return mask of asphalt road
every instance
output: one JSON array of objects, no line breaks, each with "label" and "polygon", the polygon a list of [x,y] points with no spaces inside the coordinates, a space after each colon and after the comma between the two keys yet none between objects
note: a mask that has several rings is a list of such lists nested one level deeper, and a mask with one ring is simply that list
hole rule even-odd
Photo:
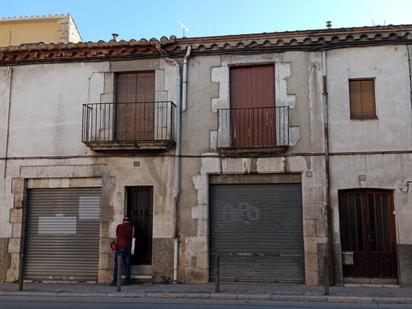
[{"label": "asphalt road", "polygon": [[388,308],[412,308],[412,305],[358,304],[334,304],[320,303],[274,302],[252,301],[227,301],[205,300],[160,299],[131,299],[95,298],[65,298],[61,297],[55,298],[29,297],[0,297],[0,308],[9,309],[55,309],[73,309],[71,308],[80,309],[113,309],[118,308],[127,309],[131,308],[146,309],[213,309],[217,308],[228,309],[252,309],[281,308],[290,309],[319,308],[323,309],[330,308],[344,309],[355,308],[365,309],[374,308],[384,309]]}]

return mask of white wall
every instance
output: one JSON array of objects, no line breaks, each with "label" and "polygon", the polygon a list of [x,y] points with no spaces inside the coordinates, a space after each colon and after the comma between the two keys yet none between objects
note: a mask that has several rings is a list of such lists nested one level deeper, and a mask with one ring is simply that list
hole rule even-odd
[{"label": "white wall", "polygon": [[[408,55],[406,46],[378,46],[380,47],[352,48],[328,51],[327,56],[330,123],[330,152],[384,151],[407,150],[412,150],[412,122],[410,92]],[[350,114],[348,78],[375,77],[375,93],[377,120],[350,120]]]},{"label": "white wall", "polygon": [[82,114],[82,104],[90,102],[100,102],[100,95],[103,91],[103,81],[102,72],[107,71],[109,67],[108,62],[101,63],[78,63],[56,64],[44,64],[14,67],[12,89],[12,99],[10,111],[10,132],[8,157],[35,156],[57,156],[80,155],[90,152],[81,142]]}]

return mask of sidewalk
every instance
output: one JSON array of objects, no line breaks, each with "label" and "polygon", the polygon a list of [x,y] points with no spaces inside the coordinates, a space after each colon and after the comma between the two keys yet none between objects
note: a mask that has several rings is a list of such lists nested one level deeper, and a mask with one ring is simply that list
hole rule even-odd
[{"label": "sidewalk", "polygon": [[175,298],[208,299],[247,300],[299,301],[342,303],[381,303],[412,304],[412,288],[384,287],[330,287],[330,296],[323,295],[323,287],[309,287],[302,285],[251,283],[221,283],[221,293],[215,293],[215,287],[213,283],[207,284],[158,284],[144,283],[122,286],[121,292],[116,292],[116,287],[105,285],[92,284],[32,283],[25,283],[23,292],[19,292],[17,284],[0,284],[0,296],[32,296],[55,297],[63,296],[68,297],[120,297],[143,298]]}]

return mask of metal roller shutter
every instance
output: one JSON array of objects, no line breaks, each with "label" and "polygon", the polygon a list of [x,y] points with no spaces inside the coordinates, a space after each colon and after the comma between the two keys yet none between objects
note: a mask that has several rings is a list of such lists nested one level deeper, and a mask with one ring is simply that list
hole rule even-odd
[{"label": "metal roller shutter", "polygon": [[304,283],[304,257],[301,188],[301,184],[219,184],[210,186],[209,244],[210,256],[210,279],[215,280],[215,255],[220,254],[220,272],[222,280],[231,281],[291,282],[296,283]]},{"label": "metal roller shutter", "polygon": [[32,189],[28,191],[28,200],[26,234],[25,263],[25,270],[24,275],[25,279],[44,280],[97,280],[99,253],[100,209],[100,188],[69,188],[65,189]]}]

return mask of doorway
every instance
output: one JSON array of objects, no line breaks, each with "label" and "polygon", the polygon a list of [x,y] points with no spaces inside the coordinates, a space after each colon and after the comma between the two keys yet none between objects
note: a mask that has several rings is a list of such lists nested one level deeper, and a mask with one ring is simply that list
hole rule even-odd
[{"label": "doorway", "polygon": [[134,228],[135,246],[135,252],[131,259],[131,265],[152,265],[152,241],[153,219],[153,187],[149,186],[137,186],[135,187],[126,187],[127,209],[127,214]]},{"label": "doorway", "polygon": [[[383,279],[397,279],[396,239],[394,210],[393,201],[393,195],[392,191],[386,190],[360,189],[362,190],[344,190],[339,192],[339,207],[340,225],[341,243],[343,255],[343,277],[356,278]],[[373,279],[369,282],[373,283]]]}]

